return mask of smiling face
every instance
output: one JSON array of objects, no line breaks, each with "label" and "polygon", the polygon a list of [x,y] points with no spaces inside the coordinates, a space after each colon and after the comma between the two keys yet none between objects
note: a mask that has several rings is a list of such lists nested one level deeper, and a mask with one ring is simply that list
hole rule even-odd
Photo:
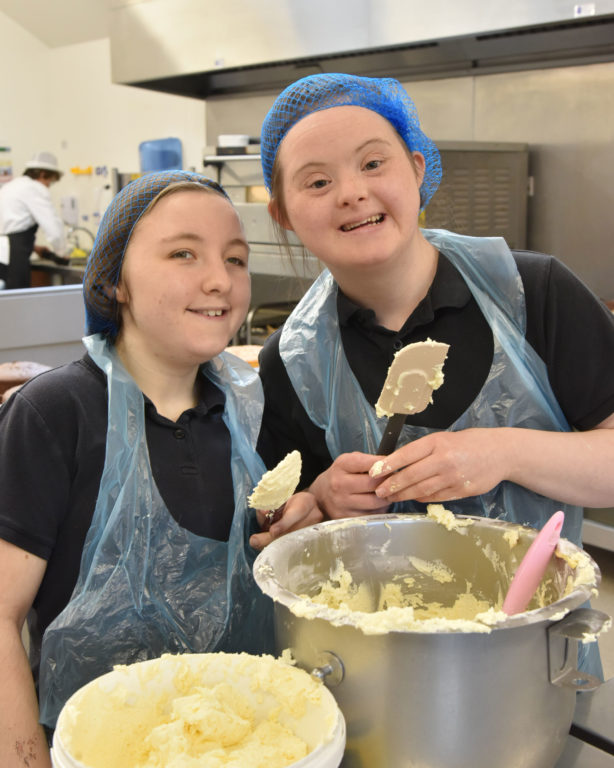
[{"label": "smiling face", "polygon": [[116,296],[121,309],[121,328],[117,343],[130,354],[159,365],[180,369],[194,367],[220,353],[229,342],[245,319],[250,299],[250,277],[248,271],[248,247],[238,215],[230,203],[220,195],[206,190],[173,191],[159,200],[136,224],[126,249]]},{"label": "smiling face", "polygon": [[418,153],[411,154],[391,124],[377,113],[363,107],[341,106],[315,112],[296,123],[281,142],[277,159],[279,176],[273,191],[274,199],[270,207],[272,215],[286,228],[294,231],[308,250],[324,262],[341,284],[345,272],[382,265],[407,257],[417,241],[420,200],[419,190],[424,171],[424,158]]}]

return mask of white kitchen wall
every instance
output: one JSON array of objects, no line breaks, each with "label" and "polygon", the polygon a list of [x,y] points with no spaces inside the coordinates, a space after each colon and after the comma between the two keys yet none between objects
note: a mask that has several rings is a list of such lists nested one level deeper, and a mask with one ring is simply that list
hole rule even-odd
[{"label": "white kitchen wall", "polygon": [[[110,200],[111,191],[103,188],[110,182],[110,168],[116,167],[123,172],[137,172],[139,168],[138,146],[141,141],[176,136],[183,142],[183,168],[202,169],[205,125],[205,105],[203,101],[153,92],[111,83],[109,38],[50,49],[0,11],[0,146],[10,146],[14,174],[21,174],[26,160],[38,149],[48,149],[56,154],[65,174],[60,183],[52,187],[52,194],[58,206],[62,196],[75,194],[79,199],[80,223],[95,230],[98,218]],[[70,168],[86,169],[91,166],[92,174],[72,174]]]},{"label": "white kitchen wall", "polygon": [[37,143],[39,134],[43,132],[47,116],[42,112],[41,105],[45,102],[46,82],[46,56],[47,48],[0,11],[0,92],[1,96],[0,113],[0,144],[11,147],[13,164],[21,168],[28,155]]}]

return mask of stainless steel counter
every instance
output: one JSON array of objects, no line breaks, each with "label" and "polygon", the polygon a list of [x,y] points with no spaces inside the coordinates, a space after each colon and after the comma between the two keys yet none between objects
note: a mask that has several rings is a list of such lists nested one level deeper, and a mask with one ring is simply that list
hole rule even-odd
[{"label": "stainless steel counter", "polygon": [[26,360],[55,366],[79,358],[85,352],[81,340],[85,330],[85,316],[81,285],[65,285],[63,286],[0,291],[0,362],[8,362],[16,360]]},{"label": "stainless steel counter", "polygon": [[53,286],[78,284],[82,282],[84,267],[83,263],[76,264],[60,265],[52,261],[44,259],[31,260],[31,269],[33,273],[40,272],[49,275]]}]

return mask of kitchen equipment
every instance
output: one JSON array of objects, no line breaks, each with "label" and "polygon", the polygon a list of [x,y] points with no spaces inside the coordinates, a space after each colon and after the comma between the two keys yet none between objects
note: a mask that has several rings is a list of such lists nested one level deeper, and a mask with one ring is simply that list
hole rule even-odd
[{"label": "kitchen equipment", "polygon": [[224,134],[218,136],[217,149],[217,154],[237,154],[245,151],[250,142],[250,138],[249,135],[241,134]]},{"label": "kitchen equipment", "polygon": [[[6,345],[0,345],[0,362],[9,362],[17,360],[31,360],[34,356],[41,364],[48,364],[53,367],[72,361],[83,354],[82,336],[85,325],[85,316],[82,285],[78,284],[45,288],[34,290],[0,291],[0,329],[7,329],[4,336]],[[8,343],[8,329],[10,329],[10,347]],[[53,317],[53,324],[48,319]]]},{"label": "kitchen equipment", "polygon": [[[250,246],[249,269],[251,277],[251,304],[245,323],[239,334],[246,344],[261,343],[272,331],[283,323],[293,308],[320,273],[320,264],[313,255],[306,253],[293,233],[289,233],[292,255],[288,255],[277,241],[266,203],[237,203],[235,206],[243,223],[247,239]],[[230,173],[222,176],[222,183],[227,190],[232,177]],[[251,180],[262,183],[262,172],[258,161],[258,175]],[[241,180],[247,183],[248,177]]]},{"label": "kitchen equipment", "polygon": [[62,221],[69,227],[77,227],[79,223],[79,205],[77,195],[66,195],[61,198],[60,208]]},{"label": "kitchen equipment", "polygon": [[[532,529],[496,520],[458,516],[459,521],[472,521],[471,525],[449,529],[425,515],[384,515],[326,522],[291,533],[272,542],[256,559],[253,573],[260,588],[275,601],[276,641],[280,649],[289,648],[300,666],[323,677],[333,691],[347,722],[347,749],[343,765],[352,768],[415,766],[434,768],[546,768],[553,766],[563,749],[573,716],[576,689],[596,687],[600,681],[576,670],[577,651],[582,637],[605,627],[608,617],[600,612],[580,609],[600,580],[600,572],[592,558],[564,539],[557,548],[567,559],[556,557],[548,564],[544,588],[525,613],[501,619],[491,630],[402,630],[370,635],[360,629],[354,617],[299,597],[316,594],[340,559],[357,583],[370,578],[372,567],[383,585],[397,574],[410,572],[426,601],[449,605],[470,585],[471,592],[500,606],[514,572],[537,533]],[[441,583],[411,572],[408,557],[443,562],[455,575],[453,582]],[[306,605],[310,617],[296,615]]]},{"label": "kitchen equipment", "polygon": [[443,382],[442,368],[450,345],[430,340],[407,345],[397,352],[389,369],[379,398],[375,406],[378,417],[384,415],[388,416],[388,421],[378,449],[378,455],[388,455],[394,451],[407,414],[420,413],[430,404],[433,390],[439,387]]},{"label": "kitchen equipment", "polygon": [[[305,672],[272,657],[217,653],[172,655],[116,668],[83,687],[72,696],[61,711],[53,738],[52,761],[54,768],[131,768],[147,759],[143,745],[154,727],[159,727],[150,743],[158,748],[159,764],[181,765],[183,756],[196,760],[199,750],[212,740],[229,747],[237,747],[260,723],[275,741],[263,744],[272,765],[280,764],[279,756],[271,753],[271,746],[284,740],[284,732],[274,724],[278,723],[305,743],[310,752],[286,768],[337,768],[342,758],[345,742],[344,720],[332,695],[325,687],[314,683]],[[226,765],[225,759],[206,752],[211,761],[207,765]],[[249,753],[259,754],[258,740],[254,739]],[[244,719],[249,717],[250,709],[254,719],[252,725],[246,728]],[[239,762],[247,767],[254,764],[245,755]],[[190,746],[194,751],[187,757]]]},{"label": "kitchen equipment", "polygon": [[509,615],[519,613],[525,610],[541,581],[558,542],[564,521],[564,515],[563,511],[557,511],[546,523],[533,541],[515,573],[503,604],[502,610]]},{"label": "kitchen equipment", "polygon": [[217,155],[232,155],[259,154],[260,137],[251,137],[245,134],[223,134],[218,136],[217,146],[215,151]]},{"label": "kitchen equipment", "polygon": [[[377,73],[408,78],[456,77],[460,74],[499,71],[506,68],[532,68],[538,64],[579,63],[605,57],[612,49],[611,16],[614,12],[613,0],[575,4],[554,0],[546,2],[498,3],[495,11],[471,0],[456,0],[455,4],[431,3],[428,15],[409,12],[405,0],[337,0],[334,5],[315,0],[296,0],[284,5],[275,0],[261,0],[257,3],[220,0],[197,3],[192,0],[158,0],[154,3],[120,2],[111,5],[110,39],[113,81],[191,97],[211,101],[208,97],[242,93],[252,100],[257,92],[279,91],[281,86],[314,71],[341,71],[372,76]],[[194,32],[198,29],[198,45],[194,44]]]}]

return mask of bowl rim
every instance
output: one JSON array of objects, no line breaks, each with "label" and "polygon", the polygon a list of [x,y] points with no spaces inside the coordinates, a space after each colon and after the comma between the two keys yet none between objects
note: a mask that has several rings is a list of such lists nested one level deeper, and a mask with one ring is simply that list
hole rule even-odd
[{"label": "bowl rim", "polygon": [[[223,657],[222,663],[232,665],[239,662],[239,657],[250,657],[255,665],[261,656],[239,652],[214,651],[195,653],[166,653],[159,657],[139,661],[126,665],[121,665],[93,679],[74,692],[63,707],[53,734],[51,749],[56,751],[58,758],[65,759],[69,756],[75,768],[88,768],[88,765],[71,755],[62,737],[64,732],[71,727],[71,723],[64,720],[69,717],[70,704],[74,704],[88,687],[109,682],[118,677],[117,672],[125,675],[140,674],[145,667],[158,663],[163,656],[171,659],[171,664],[178,664],[185,661],[198,667],[201,659],[214,656]],[[338,755],[340,760],[345,748],[347,738],[345,717],[336,699],[327,686],[322,683],[320,693],[326,706],[330,706],[335,713],[335,722],[329,731],[328,738],[315,746],[308,754],[297,762],[292,764],[289,768],[313,765],[313,760],[317,758],[332,758]],[[283,663],[292,669],[310,675],[298,665],[290,663],[279,656],[264,654],[276,662]]]},{"label": "bowl rim", "polygon": [[[272,561],[281,549],[296,541],[296,547],[303,546],[323,531],[359,526],[373,526],[419,522],[434,525],[442,524],[422,513],[387,513],[323,521],[308,527],[292,531],[268,544],[256,557],[253,567],[254,580],[263,593],[277,603],[284,606],[298,618],[321,619],[337,626],[346,626],[362,631],[359,625],[352,619],[352,615],[317,603],[311,603],[314,608],[307,617],[296,615],[292,609],[297,604],[304,605],[307,601],[288,590],[277,581]],[[601,582],[601,573],[598,565],[587,552],[567,539],[561,538],[556,548],[568,554],[581,553],[587,558],[595,576],[594,583],[579,585],[568,594],[551,604],[502,619],[491,625],[489,630],[496,632],[541,623],[554,623],[562,619],[570,612],[589,600]],[[455,514],[455,519],[472,521],[480,527],[525,531],[529,536],[536,537],[538,530],[527,525],[509,521],[473,515]],[[425,631],[409,629],[398,629],[385,634],[455,635],[483,634],[479,630],[459,629]]]}]

